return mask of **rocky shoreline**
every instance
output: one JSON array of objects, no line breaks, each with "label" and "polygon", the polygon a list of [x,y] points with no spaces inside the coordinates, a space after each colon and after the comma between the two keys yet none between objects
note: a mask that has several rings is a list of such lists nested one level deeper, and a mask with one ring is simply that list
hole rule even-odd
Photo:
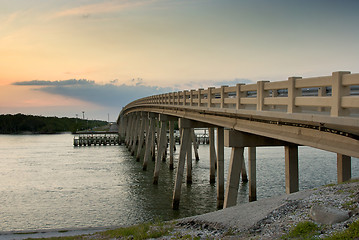
[{"label": "rocky shoreline", "polygon": [[[277,239],[288,233],[298,223],[307,221],[315,223],[321,229],[320,234],[316,237],[323,238],[331,235],[336,232],[344,231],[352,223],[359,220],[359,181],[355,180],[348,183],[324,186],[316,189],[304,191],[276,198],[267,199],[261,200],[259,205],[254,202],[236,206],[235,207],[199,216],[188,218],[181,220],[176,224],[172,234],[178,236],[191,236],[192,238],[199,237],[199,239]],[[315,221],[310,213],[314,206],[322,206],[328,209],[333,209],[339,212],[348,214],[348,219],[339,223],[325,224]],[[268,202],[278,202],[276,207],[270,206],[271,210],[265,217],[254,218],[256,215],[260,215]],[[255,209],[247,211],[251,206],[256,204]],[[227,220],[218,220],[218,216],[223,219]],[[164,237],[160,239],[172,239]],[[237,218],[233,217],[232,212]]]}]

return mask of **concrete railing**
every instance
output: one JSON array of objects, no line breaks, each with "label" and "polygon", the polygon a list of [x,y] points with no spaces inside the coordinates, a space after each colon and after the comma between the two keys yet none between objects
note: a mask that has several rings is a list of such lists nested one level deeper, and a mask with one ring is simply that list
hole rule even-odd
[{"label": "concrete railing", "polygon": [[264,81],[260,81],[255,84],[238,84],[235,86],[223,86],[219,88],[210,87],[207,89],[187,90],[156,95],[151,96],[139,99],[127,105],[124,109],[142,105],[164,105],[190,107],[197,107],[240,110],[244,109],[262,111],[276,111],[290,113],[314,113],[328,115],[333,117],[344,116],[356,116],[359,112],[359,97],[356,93],[359,87],[359,74],[352,74],[349,72],[334,72],[331,76],[315,77],[311,78],[291,77],[285,81],[278,81],[274,82]]}]

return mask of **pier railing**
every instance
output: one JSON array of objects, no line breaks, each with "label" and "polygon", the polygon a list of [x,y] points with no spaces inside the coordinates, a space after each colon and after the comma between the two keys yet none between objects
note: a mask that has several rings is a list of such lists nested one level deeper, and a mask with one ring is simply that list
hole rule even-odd
[{"label": "pier railing", "polygon": [[151,96],[139,99],[127,105],[123,110],[141,105],[158,105],[179,106],[193,108],[216,108],[216,111],[247,110],[252,110],[270,112],[299,113],[306,113],[319,114],[334,117],[345,116],[359,118],[359,74],[352,74],[349,72],[335,72],[330,76],[315,77],[309,78],[293,77],[289,77],[288,80],[271,82],[267,81],[260,81],[254,84],[238,84],[235,86],[222,86],[218,88],[210,87],[206,89],[187,90],[156,95]]}]

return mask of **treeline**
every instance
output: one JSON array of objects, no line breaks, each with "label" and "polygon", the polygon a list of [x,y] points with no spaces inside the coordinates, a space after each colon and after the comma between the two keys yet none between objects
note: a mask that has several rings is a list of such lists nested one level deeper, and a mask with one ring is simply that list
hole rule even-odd
[{"label": "treeline", "polygon": [[69,118],[65,117],[61,118],[55,117],[49,117],[37,116],[20,114],[12,115],[8,114],[6,115],[0,115],[0,134],[17,134],[29,132],[34,133],[41,133],[45,134],[67,132],[74,132],[82,130],[91,129],[97,127],[106,125],[108,123],[106,121],[94,120],[85,120],[77,118]]}]

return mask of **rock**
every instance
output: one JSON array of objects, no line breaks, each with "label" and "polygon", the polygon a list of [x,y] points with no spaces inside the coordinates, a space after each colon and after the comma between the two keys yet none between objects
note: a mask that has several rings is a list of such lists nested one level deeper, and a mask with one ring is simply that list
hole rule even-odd
[{"label": "rock", "polygon": [[312,207],[310,211],[310,216],[315,222],[323,224],[331,224],[338,223],[342,222],[350,218],[349,212],[343,211],[335,208],[329,207],[319,206],[317,205]]}]

